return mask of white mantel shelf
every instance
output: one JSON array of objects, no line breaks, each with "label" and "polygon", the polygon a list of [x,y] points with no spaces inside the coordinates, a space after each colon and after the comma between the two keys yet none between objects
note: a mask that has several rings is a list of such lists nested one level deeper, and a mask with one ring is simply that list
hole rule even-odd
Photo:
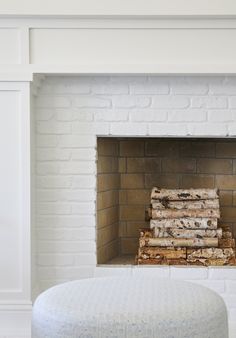
[{"label": "white mantel shelf", "polygon": [[15,75],[16,81],[32,80],[33,74],[187,74],[236,74],[236,68],[236,18],[232,15],[224,15],[220,17],[216,15],[194,16],[190,15],[160,16],[150,15],[140,16],[132,15],[102,16],[96,15],[64,16],[40,16],[30,15],[2,16],[0,22],[0,40],[2,53],[0,55],[0,80],[12,80]]},{"label": "white mantel shelf", "polygon": [[106,16],[157,16],[161,17],[166,16],[220,16],[218,17],[232,16],[236,15],[236,5],[234,0],[211,0],[207,1],[203,0],[175,0],[174,2],[170,0],[130,0],[126,1],[114,0],[100,0],[99,2],[95,0],[69,0],[65,1],[49,0],[51,1],[44,0],[38,1],[26,0],[22,1],[14,0],[2,0],[1,3],[0,14],[7,15],[53,16]]}]

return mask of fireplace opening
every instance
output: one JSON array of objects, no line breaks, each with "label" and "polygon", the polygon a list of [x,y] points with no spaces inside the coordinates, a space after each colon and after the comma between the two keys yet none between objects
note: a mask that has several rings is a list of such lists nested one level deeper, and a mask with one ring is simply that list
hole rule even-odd
[{"label": "fireplace opening", "polygon": [[230,229],[235,237],[236,228],[236,148],[234,139],[227,139],[161,138],[132,138],[98,137],[97,144],[97,264],[135,264],[135,257],[138,250],[139,228],[149,228],[149,222],[145,216],[145,212],[150,204],[151,189],[155,186],[168,189],[219,188],[220,211],[221,215],[218,225],[224,229]]}]

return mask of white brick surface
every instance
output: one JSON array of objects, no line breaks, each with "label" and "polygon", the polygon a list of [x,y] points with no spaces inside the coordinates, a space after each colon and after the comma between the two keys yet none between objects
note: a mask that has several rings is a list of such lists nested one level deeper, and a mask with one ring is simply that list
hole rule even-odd
[{"label": "white brick surface", "polygon": [[95,189],[96,185],[96,177],[93,175],[79,175],[72,177],[72,188],[82,188],[87,189],[91,188]]},{"label": "white brick surface", "polygon": [[67,176],[68,177],[64,176],[39,176],[39,174],[36,178],[36,188],[40,188],[40,189],[44,188],[46,189],[66,188],[70,188],[72,180],[71,177]]},{"label": "white brick surface", "polygon": [[96,150],[93,148],[90,149],[86,148],[80,148],[78,149],[72,149],[72,160],[86,160],[88,159],[95,160],[96,156]]},{"label": "white brick surface", "polygon": [[71,132],[71,124],[69,123],[58,122],[52,121],[41,121],[37,123],[37,132],[40,134],[70,134]]},{"label": "white brick surface", "polygon": [[99,110],[101,111],[97,111],[94,113],[94,117],[95,121],[97,121],[101,122],[101,121],[105,122],[110,121],[108,122],[117,121],[127,121],[129,116],[129,111],[123,110],[111,110],[113,111],[107,110]]},{"label": "white brick surface", "polygon": [[77,108],[71,108],[71,107],[67,109],[59,109],[55,110],[56,119],[59,121],[92,121],[93,119],[93,114],[91,111],[84,109],[82,110],[84,111],[78,111]]},{"label": "white brick surface", "polygon": [[217,95],[236,95],[236,79],[233,75],[233,77],[223,77],[225,78],[220,77],[216,77],[216,78],[209,82],[209,90],[210,94]]},{"label": "white brick surface", "polygon": [[236,96],[233,96],[229,98],[229,102],[230,108],[236,108]]},{"label": "white brick surface", "polygon": [[231,322],[235,321],[236,311],[236,268],[218,268],[142,267],[135,266],[110,268],[106,267],[96,267],[96,225],[95,210],[96,188],[96,135],[117,136],[198,136],[202,137],[236,135],[236,77],[200,77],[131,76],[64,76],[59,77],[47,77],[38,93],[35,112],[36,154],[35,172],[36,198],[35,212],[37,247],[36,263],[37,261],[39,287],[41,291],[50,286],[73,279],[86,278],[94,276],[129,275],[137,276],[143,274],[160,278],[169,278],[187,280],[204,285],[221,294],[227,303]]},{"label": "white brick surface", "polygon": [[160,108],[164,109],[168,108],[175,109],[181,108],[185,108],[189,107],[190,103],[190,98],[182,96],[177,96],[167,95],[163,96],[159,95],[161,96],[154,96],[152,100],[152,107],[155,108]]},{"label": "white brick surface", "polygon": [[47,201],[51,202],[60,201],[67,201],[74,202],[72,201],[80,202],[95,201],[96,197],[96,195],[95,190],[91,189],[42,189],[38,189],[37,193],[38,201],[44,202]]},{"label": "white brick surface", "polygon": [[206,121],[207,117],[207,110],[193,109],[192,110],[188,110],[170,111],[168,114],[168,120],[171,122],[197,122]]},{"label": "white brick surface", "polygon": [[205,95],[208,93],[209,89],[209,81],[207,78],[203,77],[176,77],[175,79],[171,81],[171,89],[173,94],[194,95],[192,96],[199,95]]},{"label": "white brick surface", "polygon": [[100,267],[95,268],[94,275],[94,277],[99,277],[116,276],[131,276],[132,274],[132,269],[130,266],[125,268],[115,267],[113,268],[105,267],[102,266]]},{"label": "white brick surface", "polygon": [[236,280],[230,280],[226,281],[226,291],[231,294],[236,294]]},{"label": "white brick surface", "polygon": [[95,135],[61,135],[59,141],[59,147],[70,148],[89,147],[95,147],[96,145],[96,140]]},{"label": "white brick surface", "polygon": [[230,123],[228,127],[228,135],[231,136],[235,136],[236,134],[236,123]]},{"label": "white brick surface", "polygon": [[208,275],[208,270],[204,268],[200,268],[190,267],[186,269],[186,267],[171,267],[170,270],[170,277],[174,279],[191,280],[202,280],[207,279]]},{"label": "white brick surface", "polygon": [[114,95],[121,94],[128,94],[129,90],[129,87],[127,83],[113,84],[109,83],[105,84],[97,83],[96,84],[92,84],[91,88],[93,93],[96,94]]},{"label": "white brick surface", "polygon": [[88,122],[74,122],[72,125],[72,133],[75,134],[80,134],[78,135],[84,134],[101,135],[105,135],[109,134],[109,123],[104,121],[105,122],[98,122],[94,123]]},{"label": "white brick surface", "polygon": [[61,173],[64,174],[95,174],[96,166],[94,161],[67,161],[69,162],[65,162],[61,163],[60,170]]},{"label": "white brick surface", "polygon": [[72,153],[70,149],[51,149],[53,148],[40,149],[38,147],[36,155],[38,161],[65,161],[70,159]]},{"label": "white brick surface", "polygon": [[210,268],[209,271],[209,279],[224,280],[236,280],[236,268],[232,267],[226,267],[222,268]]},{"label": "white brick surface", "polygon": [[42,241],[38,240],[38,249],[39,253],[59,253],[57,252],[64,253],[95,253],[95,242],[93,241],[65,241],[57,241],[53,240],[49,241],[48,240]]},{"label": "white brick surface", "polygon": [[60,171],[60,164],[58,162],[54,162],[50,161],[52,162],[45,162],[39,163],[36,169],[37,174],[41,175],[52,174],[58,174]]},{"label": "white brick surface", "polygon": [[118,123],[111,123],[110,131],[110,135],[115,135],[120,136],[124,135],[127,136],[131,135],[136,136],[142,136],[147,135],[147,124],[143,123],[133,123],[127,122],[129,123],[116,122]]},{"label": "white brick surface", "polygon": [[37,133],[36,140],[36,147],[43,147],[47,148],[52,147],[56,147],[58,144],[58,136],[54,135],[38,135]]},{"label": "white brick surface", "polygon": [[41,228],[37,228],[37,238],[40,240],[82,240],[80,239],[87,240],[94,240],[95,238],[95,231],[93,227],[83,227],[71,228],[67,228],[65,223],[65,227],[61,228],[53,227]]},{"label": "white brick surface", "polygon": [[228,136],[228,127],[226,123],[202,123],[200,124],[189,124],[188,127],[188,135],[197,136],[201,136],[203,137],[207,135],[208,136],[220,136],[218,137],[224,136]]},{"label": "white brick surface", "polygon": [[81,215],[61,215],[59,218],[58,215],[51,215],[47,216],[43,215],[40,215],[36,217],[38,227],[64,227],[62,228],[71,227],[84,227],[88,228],[88,233],[90,228],[91,227],[95,227],[95,220],[94,216],[90,216],[86,215],[87,216]]},{"label": "white brick surface", "polygon": [[71,101],[70,97],[60,96],[42,96],[44,95],[40,96],[36,99],[36,107],[41,108],[47,108],[51,107],[58,108],[63,108],[68,107],[71,105]]},{"label": "white brick surface", "polygon": [[57,203],[52,202],[48,202],[46,203],[38,203],[37,208],[37,213],[41,215],[64,215],[71,214],[72,207],[70,203],[61,203],[55,202]]},{"label": "white brick surface", "polygon": [[138,122],[161,121],[166,121],[168,112],[165,110],[161,110],[149,109],[148,111],[140,109],[140,110],[131,111],[129,115],[131,121]]},{"label": "white brick surface", "polygon": [[147,278],[150,276],[154,276],[158,278],[169,278],[170,276],[170,272],[169,267],[164,267],[156,266],[158,267],[153,267],[147,266],[149,267],[141,266],[135,266],[132,270],[133,277],[134,276],[146,276]]},{"label": "white brick surface", "polygon": [[71,212],[72,214],[87,215],[95,215],[95,203],[91,202],[87,203],[73,203],[72,206]]},{"label": "white brick surface", "polygon": [[68,267],[63,266],[65,267],[39,267],[39,273],[45,276],[45,279],[51,279],[58,280],[63,279],[64,281],[67,280],[74,280],[80,278],[80,279],[84,278],[88,278],[93,276],[93,267],[90,266],[86,267],[83,266],[79,267],[74,266],[72,267]]},{"label": "white brick surface", "polygon": [[211,96],[208,96],[204,97],[193,97],[191,100],[191,106],[194,108],[203,108],[218,109],[227,108],[228,106],[228,101],[227,97]]},{"label": "white brick surface", "polygon": [[148,134],[151,136],[187,136],[188,134],[187,124],[174,123],[153,123],[148,125]]},{"label": "white brick surface", "polygon": [[208,117],[209,121],[218,122],[225,122],[232,121],[234,117],[232,110],[210,110],[208,113]]},{"label": "white brick surface", "polygon": [[114,96],[112,99],[112,103],[115,108],[135,108],[139,107],[142,108],[150,106],[151,100],[151,98],[146,96],[133,96],[129,95],[125,96],[120,95],[122,96]]},{"label": "white brick surface", "polygon": [[111,106],[111,100],[105,98],[99,97],[89,96],[89,95],[87,96],[80,96],[75,98],[73,102],[73,103],[75,107],[84,108],[107,108]]},{"label": "white brick surface", "polygon": [[163,81],[158,81],[160,82],[155,81],[157,82],[150,82],[139,84],[130,85],[130,93],[133,94],[146,94],[150,95],[151,94],[168,94],[169,92],[169,85]]},{"label": "white brick surface", "polygon": [[40,266],[53,266],[51,267],[60,266],[70,266],[74,264],[74,257],[73,255],[53,254],[47,255],[49,254],[39,254],[37,258],[37,264]]},{"label": "white brick surface", "polygon": [[39,109],[35,109],[35,120],[38,121],[47,121],[53,118],[55,111],[55,109],[51,108],[53,109],[43,109],[37,108]]}]

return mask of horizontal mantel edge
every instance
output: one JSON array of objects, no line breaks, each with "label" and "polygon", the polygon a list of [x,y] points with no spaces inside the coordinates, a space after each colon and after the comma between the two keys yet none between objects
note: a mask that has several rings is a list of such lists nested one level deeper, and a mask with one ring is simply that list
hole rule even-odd
[{"label": "horizontal mantel edge", "polygon": [[24,0],[24,5],[22,5],[22,1],[14,0],[2,0],[1,3],[0,15],[4,15],[39,16],[55,16],[108,16],[152,16],[154,15],[161,16],[229,16],[236,15],[236,4],[234,0],[211,0],[207,1],[203,0],[175,0],[174,2],[171,0],[149,0],[148,2],[144,0],[131,0],[127,1],[113,0],[85,0],[60,0],[62,1],[54,0],[42,0],[40,1]]},{"label": "horizontal mantel edge", "polygon": [[102,75],[112,74],[117,75],[140,75],[144,74],[153,75],[200,75],[236,75],[236,63],[231,65],[227,64],[223,65],[196,64],[182,65],[178,64],[152,65],[134,65],[126,64],[116,65],[118,64],[110,65],[26,65],[0,66],[0,81],[23,81],[33,81],[33,75],[37,74],[50,75],[91,75],[95,74]]}]

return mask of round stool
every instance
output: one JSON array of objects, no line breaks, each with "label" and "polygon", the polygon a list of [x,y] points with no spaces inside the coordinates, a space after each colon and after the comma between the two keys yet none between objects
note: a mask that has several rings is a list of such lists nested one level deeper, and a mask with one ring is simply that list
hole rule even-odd
[{"label": "round stool", "polygon": [[227,314],[225,305],[221,297],[214,292],[202,286],[186,282],[143,277],[109,277],[107,278],[97,278],[75,281],[59,285],[47,290],[38,297],[33,308],[33,338],[134,338],[228,338]]}]

